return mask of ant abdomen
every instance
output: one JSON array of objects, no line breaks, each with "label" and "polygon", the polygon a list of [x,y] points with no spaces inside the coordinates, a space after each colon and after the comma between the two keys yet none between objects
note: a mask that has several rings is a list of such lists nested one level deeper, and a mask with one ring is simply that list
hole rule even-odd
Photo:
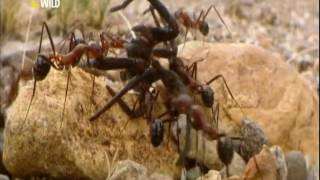
[{"label": "ant abdomen", "polygon": [[207,86],[202,89],[204,90],[201,90],[201,97],[203,102],[205,106],[210,107],[212,107],[214,104],[214,92],[211,87]]},{"label": "ant abdomen", "polygon": [[50,70],[51,66],[51,64],[49,62],[48,58],[43,55],[38,55],[37,59],[35,63],[35,67],[33,69],[34,76],[35,80],[40,81],[44,79],[46,77]]},{"label": "ant abdomen", "polygon": [[162,121],[160,119],[156,119],[151,125],[150,129],[151,137],[151,142],[154,147],[157,147],[162,143],[164,134],[164,129]]},{"label": "ant abdomen", "polygon": [[226,137],[221,137],[218,139],[217,150],[219,158],[223,163],[225,166],[226,164],[227,176],[229,176],[228,167],[231,163],[234,155],[234,149],[232,139],[230,137],[224,136]]}]

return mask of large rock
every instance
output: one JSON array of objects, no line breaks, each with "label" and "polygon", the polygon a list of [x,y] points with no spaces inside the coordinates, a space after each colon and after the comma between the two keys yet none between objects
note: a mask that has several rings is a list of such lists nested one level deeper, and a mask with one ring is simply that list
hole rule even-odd
[{"label": "large rock", "polygon": [[[106,81],[96,78],[95,93],[91,98],[92,84],[92,79],[90,75],[76,68],[72,70],[71,80],[66,105],[64,120],[61,120],[66,84],[67,72],[63,72],[51,71],[48,76],[44,81],[38,83],[36,93],[26,123],[23,122],[32,93],[32,82],[21,88],[16,100],[8,110],[8,119],[6,123],[3,160],[6,167],[15,177],[25,177],[29,176],[42,175],[60,178],[91,179],[105,179],[110,173],[110,167],[114,166],[113,162],[123,159],[130,159],[147,166],[151,173],[155,171],[171,175],[180,172],[173,161],[179,157],[171,143],[166,137],[162,146],[158,148],[153,148],[150,141],[149,134],[149,127],[144,119],[129,120],[128,116],[123,113],[117,105],[112,108],[96,121],[92,123],[88,120],[90,116],[110,98],[105,88]],[[128,95],[124,99],[129,102],[135,99]],[[114,89],[117,84],[113,84]],[[124,126],[128,120],[126,128]]]},{"label": "large rock", "polygon": [[[200,42],[188,42],[183,51],[179,53],[181,57],[189,58],[188,63],[204,58],[207,60],[198,64],[199,80],[206,81],[215,75],[222,74],[225,78],[232,92],[236,99],[242,107],[247,117],[259,121],[270,143],[280,145],[285,152],[290,150],[297,149],[304,152],[313,161],[317,159],[318,149],[318,126],[319,110],[318,112],[319,100],[317,94],[299,74],[296,70],[281,59],[279,55],[274,54],[261,48],[250,45],[242,44],[211,44]],[[221,81],[216,81],[211,85],[216,92],[217,98],[220,103],[223,106],[221,116],[221,128],[228,132],[235,132],[239,131],[240,123],[244,116],[239,109],[235,107],[222,85]]]}]

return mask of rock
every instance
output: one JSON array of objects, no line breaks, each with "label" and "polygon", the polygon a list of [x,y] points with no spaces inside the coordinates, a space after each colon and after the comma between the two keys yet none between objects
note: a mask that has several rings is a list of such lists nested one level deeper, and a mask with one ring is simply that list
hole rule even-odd
[{"label": "rock", "polygon": [[305,80],[306,80],[307,84],[312,88],[317,91],[318,89],[318,87],[319,75],[316,75],[314,72],[310,71],[306,71],[301,73],[301,77]]},{"label": "rock", "polygon": [[[217,151],[217,141],[208,141],[199,130],[198,135],[193,128],[191,132],[190,151],[187,153],[187,157],[191,159],[195,159],[199,163],[204,165],[210,169],[223,169],[220,171],[223,177],[226,174],[225,169],[223,164],[219,158]],[[172,134],[177,142],[177,124],[179,125],[179,135],[180,149],[182,152],[185,145],[186,137],[186,115],[180,115],[178,119],[179,119],[178,123],[174,124],[172,128]],[[238,153],[234,152],[234,156],[232,161],[229,167],[229,171],[230,175],[241,175],[245,168],[246,164],[242,157]],[[194,173],[194,171],[197,171],[197,168],[188,171],[187,176],[193,179],[190,174],[194,177],[201,173]]]},{"label": "rock", "polygon": [[253,121],[247,118],[246,118],[241,121],[240,134],[240,136],[244,139],[239,143],[238,148],[235,144],[235,149],[241,156],[246,162],[248,162],[250,158],[259,153],[262,149],[263,145],[267,144],[267,140],[266,136],[258,122]]},{"label": "rock", "polygon": [[4,140],[3,133],[4,129],[2,128],[0,128],[0,174],[4,174],[9,175],[11,174],[9,173],[4,165],[3,158],[3,148]]},{"label": "rock", "polygon": [[[179,168],[172,162],[179,157],[172,145],[172,141],[165,138],[163,144],[158,148],[153,148],[150,141],[149,130],[149,126],[144,119],[140,119],[130,120],[117,105],[113,107],[94,122],[89,122],[89,117],[99,108],[101,108],[110,97],[105,88],[105,81],[96,77],[95,92],[91,97],[92,87],[92,79],[90,75],[77,68],[73,68],[71,78],[63,122],[61,119],[66,86],[67,72],[50,71],[46,79],[38,83],[36,92],[27,121],[23,123],[32,92],[33,82],[28,82],[27,86],[21,87],[15,102],[10,107],[7,112],[7,118],[6,127],[4,133],[4,141],[3,160],[6,167],[11,174],[16,177],[23,177],[43,175],[55,178],[89,179],[104,180],[109,174],[111,159],[115,159],[114,163],[119,159],[128,159],[133,160],[148,167],[151,172],[156,171],[162,172],[171,176],[179,173]],[[124,97],[124,100],[130,103],[134,98],[129,94]],[[120,84],[112,83],[114,89]],[[123,126],[128,122],[126,128]]]},{"label": "rock", "polygon": [[236,107],[230,97],[226,92],[221,81],[215,81],[211,85],[215,92],[217,101],[221,104],[220,117],[221,121],[219,129],[227,133],[240,133],[239,129],[241,121],[245,117],[255,120],[260,124],[265,133],[270,144],[276,144],[282,147],[285,152],[292,150],[297,149],[309,156],[311,161],[316,161],[318,152],[318,138],[319,101],[317,93],[302,79],[297,71],[281,59],[279,55],[270,52],[256,46],[243,44],[213,44],[193,41],[186,43],[184,50],[178,55],[187,59],[184,61],[188,64],[202,58],[206,60],[198,64],[198,79],[204,82],[219,74],[223,74],[235,98],[242,107],[245,115]]},{"label": "rock", "polygon": [[3,67],[10,67],[15,71],[13,72],[18,73],[20,70],[21,72],[21,78],[24,80],[31,80],[33,77],[32,73],[32,69],[34,65],[33,61],[28,57],[26,55],[24,60],[25,60],[23,68],[22,67],[22,61],[23,53],[21,50],[20,52],[16,52],[16,53],[1,57],[0,59],[0,63],[1,63]]},{"label": "rock", "polygon": [[284,153],[283,152],[280,146],[272,146],[270,150],[276,159],[277,169],[277,180],[287,180],[288,171],[286,162]]},{"label": "rock", "polygon": [[166,175],[165,175],[158,173],[154,173],[150,175],[149,180],[173,180],[175,179],[170,176]]},{"label": "rock", "polygon": [[285,157],[288,170],[288,174],[287,179],[290,180],[307,180],[308,176],[307,166],[305,158],[303,153],[298,151],[291,151]]},{"label": "rock", "polygon": [[222,180],[221,176],[219,172],[214,170],[210,170],[207,174],[198,178],[197,180]]},{"label": "rock", "polygon": [[[245,169],[246,165],[245,161],[242,158],[238,153],[234,152],[234,156],[232,161],[230,165],[229,166],[229,174],[231,177],[234,176],[241,176],[243,173]],[[220,173],[222,177],[222,178],[226,178],[226,167],[224,167],[221,171],[220,169]]]},{"label": "rock", "polygon": [[133,161],[127,160],[123,161],[120,161],[116,164],[110,177],[107,178],[107,180],[173,180],[173,178],[167,175],[164,175],[156,172],[152,174],[149,177],[149,173],[146,167]]},{"label": "rock", "polygon": [[261,152],[250,159],[247,165],[246,169],[242,178],[244,180],[253,180],[257,179],[272,180],[276,180],[277,178],[277,169],[276,160],[271,152],[268,147],[264,146]]},{"label": "rock", "polygon": [[0,180],[10,180],[8,176],[0,174]]},{"label": "rock", "polygon": [[10,106],[15,99],[17,95],[18,91],[18,86],[19,78],[18,74],[12,67],[8,66],[7,67],[3,67],[0,72],[0,84],[4,84],[0,87],[0,108],[3,110]]},{"label": "rock", "polygon": [[146,180],[148,179],[147,174],[147,168],[135,162],[128,160],[125,161],[119,161],[116,166],[113,173],[112,173],[111,177],[107,178],[109,180]]},{"label": "rock", "polygon": [[[198,162],[206,166],[207,168],[212,169],[220,169],[224,166],[223,165],[218,156],[217,149],[217,141],[210,141],[205,138],[199,130],[198,132],[193,129],[191,129],[190,136],[191,138],[189,142],[190,142],[190,148],[186,155],[189,159],[193,159]],[[181,151],[183,151],[185,147],[185,143],[187,138],[186,135],[186,116],[184,115],[180,115],[178,119],[179,119],[178,122],[173,124],[172,129],[172,133],[176,141],[177,141],[177,131],[179,131],[179,139],[180,145],[179,147]],[[179,130],[177,130],[177,127],[179,127]]]},{"label": "rock", "polygon": [[186,178],[188,180],[195,180],[202,175],[201,171],[199,167],[200,166],[196,166],[192,168],[187,171]]}]

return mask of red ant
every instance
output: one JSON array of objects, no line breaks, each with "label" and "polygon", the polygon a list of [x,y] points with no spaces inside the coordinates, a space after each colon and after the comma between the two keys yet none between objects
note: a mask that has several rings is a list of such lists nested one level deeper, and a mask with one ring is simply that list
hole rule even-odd
[{"label": "red ant", "polygon": [[[31,99],[28,108],[23,125],[26,120],[35,94],[36,88],[36,82],[44,79],[47,75],[52,67],[55,69],[60,71],[64,69],[69,69],[69,68],[77,65],[83,55],[86,54],[88,58],[95,58],[102,57],[105,51],[109,50],[109,47],[114,47],[109,43],[111,42],[106,41],[102,34],[100,37],[102,46],[96,43],[91,44],[87,45],[84,40],[76,39],[74,33],[71,33],[71,38],[69,46],[69,52],[66,54],[56,54],[55,48],[50,31],[46,22],[43,22],[42,29],[40,39],[38,54],[35,64],[33,68],[34,82],[34,86]],[[41,54],[42,42],[44,30],[46,30],[48,36],[50,41],[50,43],[53,53],[54,54],[46,55]],[[71,75],[70,71],[68,72],[67,85],[62,115],[62,121],[64,113],[66,100],[69,84],[70,77]],[[118,48],[118,44],[113,44],[117,45]]]},{"label": "red ant", "polygon": [[179,21],[186,29],[186,34],[188,33],[189,29],[198,29],[201,33],[203,36],[207,36],[209,32],[209,26],[207,22],[205,20],[207,16],[213,7],[213,5],[211,5],[206,12],[205,14],[203,10],[202,10],[198,18],[197,19],[193,19],[189,16],[190,15],[181,9],[175,12],[174,14],[175,16]]}]

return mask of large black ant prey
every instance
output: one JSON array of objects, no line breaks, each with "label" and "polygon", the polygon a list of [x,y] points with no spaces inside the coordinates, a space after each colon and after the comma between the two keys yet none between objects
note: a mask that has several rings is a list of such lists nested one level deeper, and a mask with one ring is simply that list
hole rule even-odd
[{"label": "large black ant prey", "polygon": [[[145,80],[149,76],[147,72],[148,68],[151,65],[152,55],[154,48],[157,44],[175,39],[179,34],[179,30],[178,25],[175,19],[166,8],[159,0],[148,0],[153,8],[160,14],[161,18],[166,21],[168,25],[165,27],[156,27],[143,25],[139,25],[135,26],[132,30],[137,34],[137,38],[129,41],[125,48],[127,53],[128,58],[115,58],[105,57],[103,62],[108,63],[111,61],[116,59],[117,61],[122,67],[118,66],[117,68],[121,68],[126,69],[127,75],[129,78],[133,78],[133,80],[129,80],[129,83],[102,108],[90,118],[91,122],[98,118],[101,114],[107,110],[116,102],[128,91],[133,88],[139,92],[139,88],[135,88]],[[133,0],[125,0],[121,5],[113,7],[110,11],[113,12],[123,9],[130,4]],[[111,68],[104,68],[109,66],[96,65],[95,68],[103,70],[108,70]],[[93,63],[101,63],[101,60],[96,59]],[[140,90],[142,95],[146,91]],[[143,83],[148,84],[146,90],[151,84],[149,83]]]}]

